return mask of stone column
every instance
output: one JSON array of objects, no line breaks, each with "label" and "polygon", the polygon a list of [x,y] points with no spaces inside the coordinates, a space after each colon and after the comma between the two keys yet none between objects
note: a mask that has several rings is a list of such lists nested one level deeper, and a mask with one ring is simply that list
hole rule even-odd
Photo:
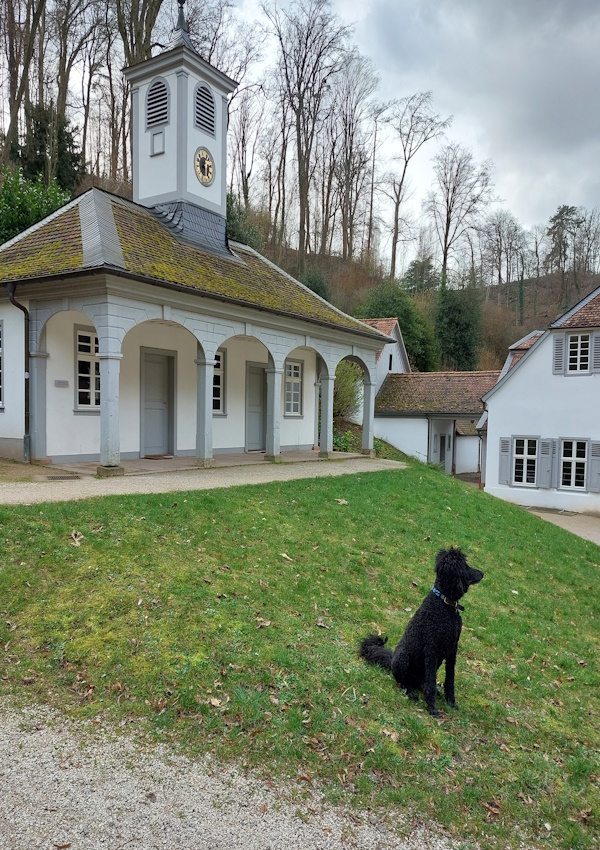
[{"label": "stone column", "polygon": [[274,368],[266,368],[267,382],[267,406],[266,429],[266,450],[264,460],[272,462],[281,462],[280,443],[281,408],[283,370]]},{"label": "stone column", "polygon": [[333,456],[333,396],[335,377],[322,375],[321,378],[321,422],[320,445],[319,457],[330,458]]},{"label": "stone column", "polygon": [[45,352],[30,352],[30,417],[31,455],[32,459],[42,460],[46,458],[47,449],[46,445],[46,365],[49,354]]},{"label": "stone column", "polygon": [[98,354],[100,365],[100,390],[101,394],[100,403],[100,466],[96,469],[99,476],[116,476],[124,474],[124,470],[120,463],[119,393],[120,362],[123,354],[118,353]]},{"label": "stone column", "polygon": [[363,385],[364,389],[363,396],[363,412],[362,435],[362,444],[361,453],[373,457],[374,455],[373,445],[374,433],[374,423],[375,383],[365,378]]},{"label": "stone column", "polygon": [[195,361],[197,368],[197,424],[196,451],[197,465],[203,467],[214,467],[213,448],[213,381],[215,361],[206,359],[199,353]]}]

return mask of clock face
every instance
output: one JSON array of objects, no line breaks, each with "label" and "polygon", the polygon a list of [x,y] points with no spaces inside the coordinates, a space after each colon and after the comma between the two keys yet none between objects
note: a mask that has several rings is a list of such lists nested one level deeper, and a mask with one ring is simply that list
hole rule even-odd
[{"label": "clock face", "polygon": [[212,156],[206,147],[199,147],[194,154],[194,167],[195,173],[199,181],[203,186],[207,186],[211,185],[214,179],[215,173],[214,161]]}]

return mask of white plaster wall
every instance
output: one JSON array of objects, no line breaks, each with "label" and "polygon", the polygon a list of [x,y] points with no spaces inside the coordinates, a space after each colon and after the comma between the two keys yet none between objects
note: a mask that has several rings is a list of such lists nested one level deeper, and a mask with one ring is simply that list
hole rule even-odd
[{"label": "white plaster wall", "polygon": [[374,421],[374,435],[388,442],[406,454],[414,457],[423,462],[427,462],[428,430],[428,419],[412,418],[376,417]]},{"label": "white plaster wall", "polygon": [[[3,380],[2,403],[0,407],[0,440],[22,440],[24,431],[24,318],[23,313],[7,301],[0,302],[0,320],[3,325],[3,368],[2,376]],[[17,293],[17,300],[28,308],[28,302],[21,299]]]},{"label": "white plaster wall", "polygon": [[[98,453],[100,445],[100,412],[75,413],[75,346],[74,329],[76,325],[88,328],[92,327],[89,318],[83,314],[75,311],[66,311],[55,314],[46,324],[46,349],[49,353],[46,363],[47,439],[47,456],[89,455]],[[55,387],[55,381],[68,381],[68,387]]]},{"label": "white plaster wall", "polygon": [[455,472],[458,474],[463,473],[477,473],[479,470],[479,436],[456,436]]},{"label": "white plaster wall", "polygon": [[152,132],[158,128],[146,129],[146,99],[148,88],[155,78],[139,86],[139,125],[137,138],[139,139],[140,160],[137,173],[139,198],[142,203],[144,198],[154,197],[176,190],[177,186],[177,77],[175,73],[160,75],[166,82],[169,88],[170,97],[169,106],[169,123],[164,126],[165,153],[151,156]]},{"label": "white plaster wall", "polygon": [[578,511],[600,511],[600,494],[575,492],[564,490],[499,485],[499,442],[501,438],[521,435],[555,439],[566,438],[600,440],[600,374],[563,376],[552,374],[553,342],[550,333],[488,401],[488,428],[485,490],[506,500],[520,504]]},{"label": "white plaster wall", "polygon": [[282,390],[281,407],[282,417],[280,435],[280,443],[282,447],[289,446],[307,446],[312,447],[314,439],[315,404],[316,354],[313,350],[299,348],[289,353],[289,359],[303,361],[303,380],[302,417],[286,417],[284,413],[285,407],[285,373],[282,379]]}]

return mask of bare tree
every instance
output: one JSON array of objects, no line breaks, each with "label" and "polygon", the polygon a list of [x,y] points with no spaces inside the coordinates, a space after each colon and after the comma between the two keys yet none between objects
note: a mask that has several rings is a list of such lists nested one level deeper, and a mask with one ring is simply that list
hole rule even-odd
[{"label": "bare tree", "polygon": [[339,186],[342,235],[342,255],[344,259],[353,257],[354,250],[354,228],[358,202],[368,177],[368,166],[370,154],[367,148],[364,127],[366,119],[372,107],[371,99],[378,85],[379,80],[371,60],[359,55],[355,49],[347,57],[344,67],[344,73],[335,78],[333,85],[333,120],[339,127],[340,150],[337,159],[337,175]]},{"label": "bare tree", "polygon": [[446,287],[450,255],[467,231],[475,226],[479,217],[491,201],[493,187],[491,162],[476,163],[471,152],[457,143],[449,143],[434,157],[434,169],[435,175],[434,188],[426,200],[426,209],[434,223],[442,255],[441,279],[442,287]]},{"label": "bare tree", "polygon": [[236,175],[246,211],[250,205],[250,184],[260,139],[260,132],[265,109],[265,99],[262,91],[246,88],[236,102],[236,108],[230,115],[230,122],[229,133],[232,152],[232,162],[231,173],[232,181]]},{"label": "bare tree", "polygon": [[164,0],[115,0],[117,26],[122,39],[125,59],[127,65],[131,65],[151,57],[152,39],[152,33],[159,13]]},{"label": "bare tree", "polygon": [[298,272],[304,273],[310,221],[309,195],[312,175],[314,171],[313,151],[317,132],[330,106],[329,92],[333,79],[341,70],[349,28],[342,25],[331,11],[330,0],[294,0],[286,11],[273,6],[262,6],[278,45],[278,71],[280,76],[281,96],[287,102],[294,118],[298,180],[299,220],[298,255]]},{"label": "bare tree", "polygon": [[394,280],[396,272],[396,254],[400,231],[400,207],[405,198],[407,173],[411,161],[427,141],[442,136],[452,121],[452,117],[442,119],[432,108],[432,92],[420,92],[395,101],[385,121],[394,132],[394,136],[400,147],[400,153],[393,158],[400,163],[400,171],[389,180],[394,205],[393,228],[391,250],[391,266],[390,277]]},{"label": "bare tree", "polygon": [[29,73],[35,47],[37,33],[47,0],[10,0],[6,0],[4,22],[5,42],[8,49],[9,67],[10,117],[3,150],[3,162],[8,162],[12,146],[17,139],[17,122],[29,80]]}]

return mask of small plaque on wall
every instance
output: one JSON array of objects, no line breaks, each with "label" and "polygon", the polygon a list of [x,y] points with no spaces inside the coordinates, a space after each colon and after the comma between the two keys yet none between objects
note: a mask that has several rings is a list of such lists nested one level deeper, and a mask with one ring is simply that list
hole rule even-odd
[{"label": "small plaque on wall", "polygon": [[54,381],[54,386],[58,388],[68,388],[69,386],[69,381],[67,380],[62,379],[58,379]]}]

